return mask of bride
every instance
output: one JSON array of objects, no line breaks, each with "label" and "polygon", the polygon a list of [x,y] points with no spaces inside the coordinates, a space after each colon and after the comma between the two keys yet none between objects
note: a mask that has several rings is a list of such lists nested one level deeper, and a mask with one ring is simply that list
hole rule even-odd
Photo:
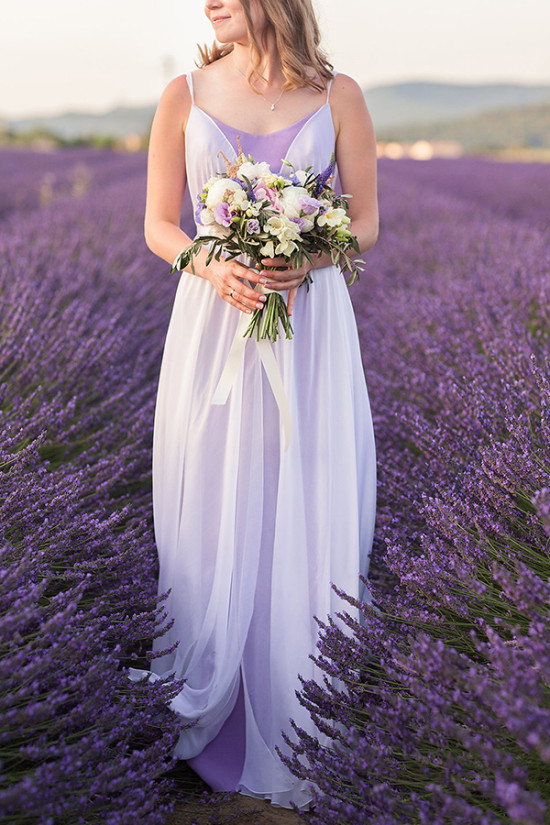
[{"label": "bride", "polygon": [[[182,732],[175,751],[216,790],[234,790],[284,806],[308,807],[312,789],[292,776],[277,754],[290,752],[281,732],[292,738],[290,719],[325,742],[296,696],[301,680],[320,678],[312,659],[317,637],[316,615],[322,619],[340,607],[330,583],[369,601],[369,591],[361,592],[359,574],[367,574],[374,524],[376,480],[374,434],[355,321],[344,277],[325,254],[316,259],[309,291],[300,287],[309,267],[294,268],[283,258],[265,259],[259,272],[234,259],[207,262],[204,248],[190,269],[181,273],[163,354],[154,424],[153,465],[153,507],[159,562],[158,593],[170,592],[165,606],[174,623],[170,630],[154,641],[151,673],[130,668],[130,678],[177,676],[187,681],[171,706],[193,725]],[[150,141],[145,231],[148,247],[170,264],[193,239],[179,225],[186,185],[194,203],[209,176],[225,170],[222,154],[233,160],[241,143],[244,152],[280,171],[285,157],[298,169],[324,170],[334,151],[338,167],[334,187],[350,195],[351,228],[363,253],[375,243],[378,227],[375,136],[361,90],[350,77],[334,73],[322,49],[311,0],[206,0],[205,9],[218,43],[202,51],[203,67],[172,81],[163,92],[153,123]],[[241,317],[262,306],[261,286],[283,291],[293,317],[294,339],[269,343],[290,409],[291,437],[286,448],[279,409],[255,339],[247,339],[226,403],[211,403]]]}]

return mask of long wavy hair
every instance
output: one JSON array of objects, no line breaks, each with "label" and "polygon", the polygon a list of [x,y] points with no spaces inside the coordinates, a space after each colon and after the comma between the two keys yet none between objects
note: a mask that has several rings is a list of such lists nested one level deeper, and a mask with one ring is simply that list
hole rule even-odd
[{"label": "long wavy hair", "polygon": [[[332,66],[321,47],[321,35],[311,0],[241,0],[247,24],[251,54],[251,69],[247,80],[255,92],[252,80],[254,73],[261,76],[259,69],[268,31],[274,32],[276,44],[285,78],[284,89],[308,87],[321,91],[326,87],[326,83],[332,76]],[[230,53],[233,49],[233,44],[220,44],[214,42],[213,47],[199,46],[200,66],[205,66]],[[266,18],[266,25],[259,37],[254,31],[251,16],[251,2],[260,2]]]}]

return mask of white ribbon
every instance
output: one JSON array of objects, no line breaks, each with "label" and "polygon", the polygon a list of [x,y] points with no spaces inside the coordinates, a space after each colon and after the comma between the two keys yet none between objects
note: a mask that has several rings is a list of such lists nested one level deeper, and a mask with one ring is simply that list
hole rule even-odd
[{"label": "white ribbon", "polygon": [[[282,378],[270,341],[266,339],[257,340],[252,338],[258,349],[259,355],[278,407],[284,434],[284,451],[288,449],[290,440],[291,424],[290,412]],[[219,405],[225,404],[238,373],[239,366],[242,361],[246,344],[249,338],[243,336],[250,322],[250,316],[245,313],[241,314],[225,365],[212,399],[212,404]],[[263,292],[270,292],[258,285],[257,290]]]}]

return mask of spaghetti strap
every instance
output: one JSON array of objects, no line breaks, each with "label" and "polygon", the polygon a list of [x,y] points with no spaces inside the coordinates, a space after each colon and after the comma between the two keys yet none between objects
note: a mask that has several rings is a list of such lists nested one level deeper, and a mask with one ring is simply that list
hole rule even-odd
[{"label": "spaghetti strap", "polygon": [[192,72],[189,72],[186,74],[186,78],[188,86],[191,96],[191,100],[193,105],[195,104],[194,95],[194,89],[193,85]]}]

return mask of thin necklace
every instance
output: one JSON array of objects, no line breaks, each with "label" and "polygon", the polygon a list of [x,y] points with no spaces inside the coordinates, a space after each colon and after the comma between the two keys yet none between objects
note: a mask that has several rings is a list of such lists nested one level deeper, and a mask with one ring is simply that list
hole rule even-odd
[{"label": "thin necklace", "polygon": [[[271,111],[274,111],[277,105],[281,99],[283,95],[286,90],[283,88],[279,96],[276,101],[270,103],[267,99],[264,94],[258,91],[254,85],[254,87],[256,90],[266,101],[270,107]],[[243,78],[248,81],[248,79],[244,73],[233,63],[234,67]]]}]

